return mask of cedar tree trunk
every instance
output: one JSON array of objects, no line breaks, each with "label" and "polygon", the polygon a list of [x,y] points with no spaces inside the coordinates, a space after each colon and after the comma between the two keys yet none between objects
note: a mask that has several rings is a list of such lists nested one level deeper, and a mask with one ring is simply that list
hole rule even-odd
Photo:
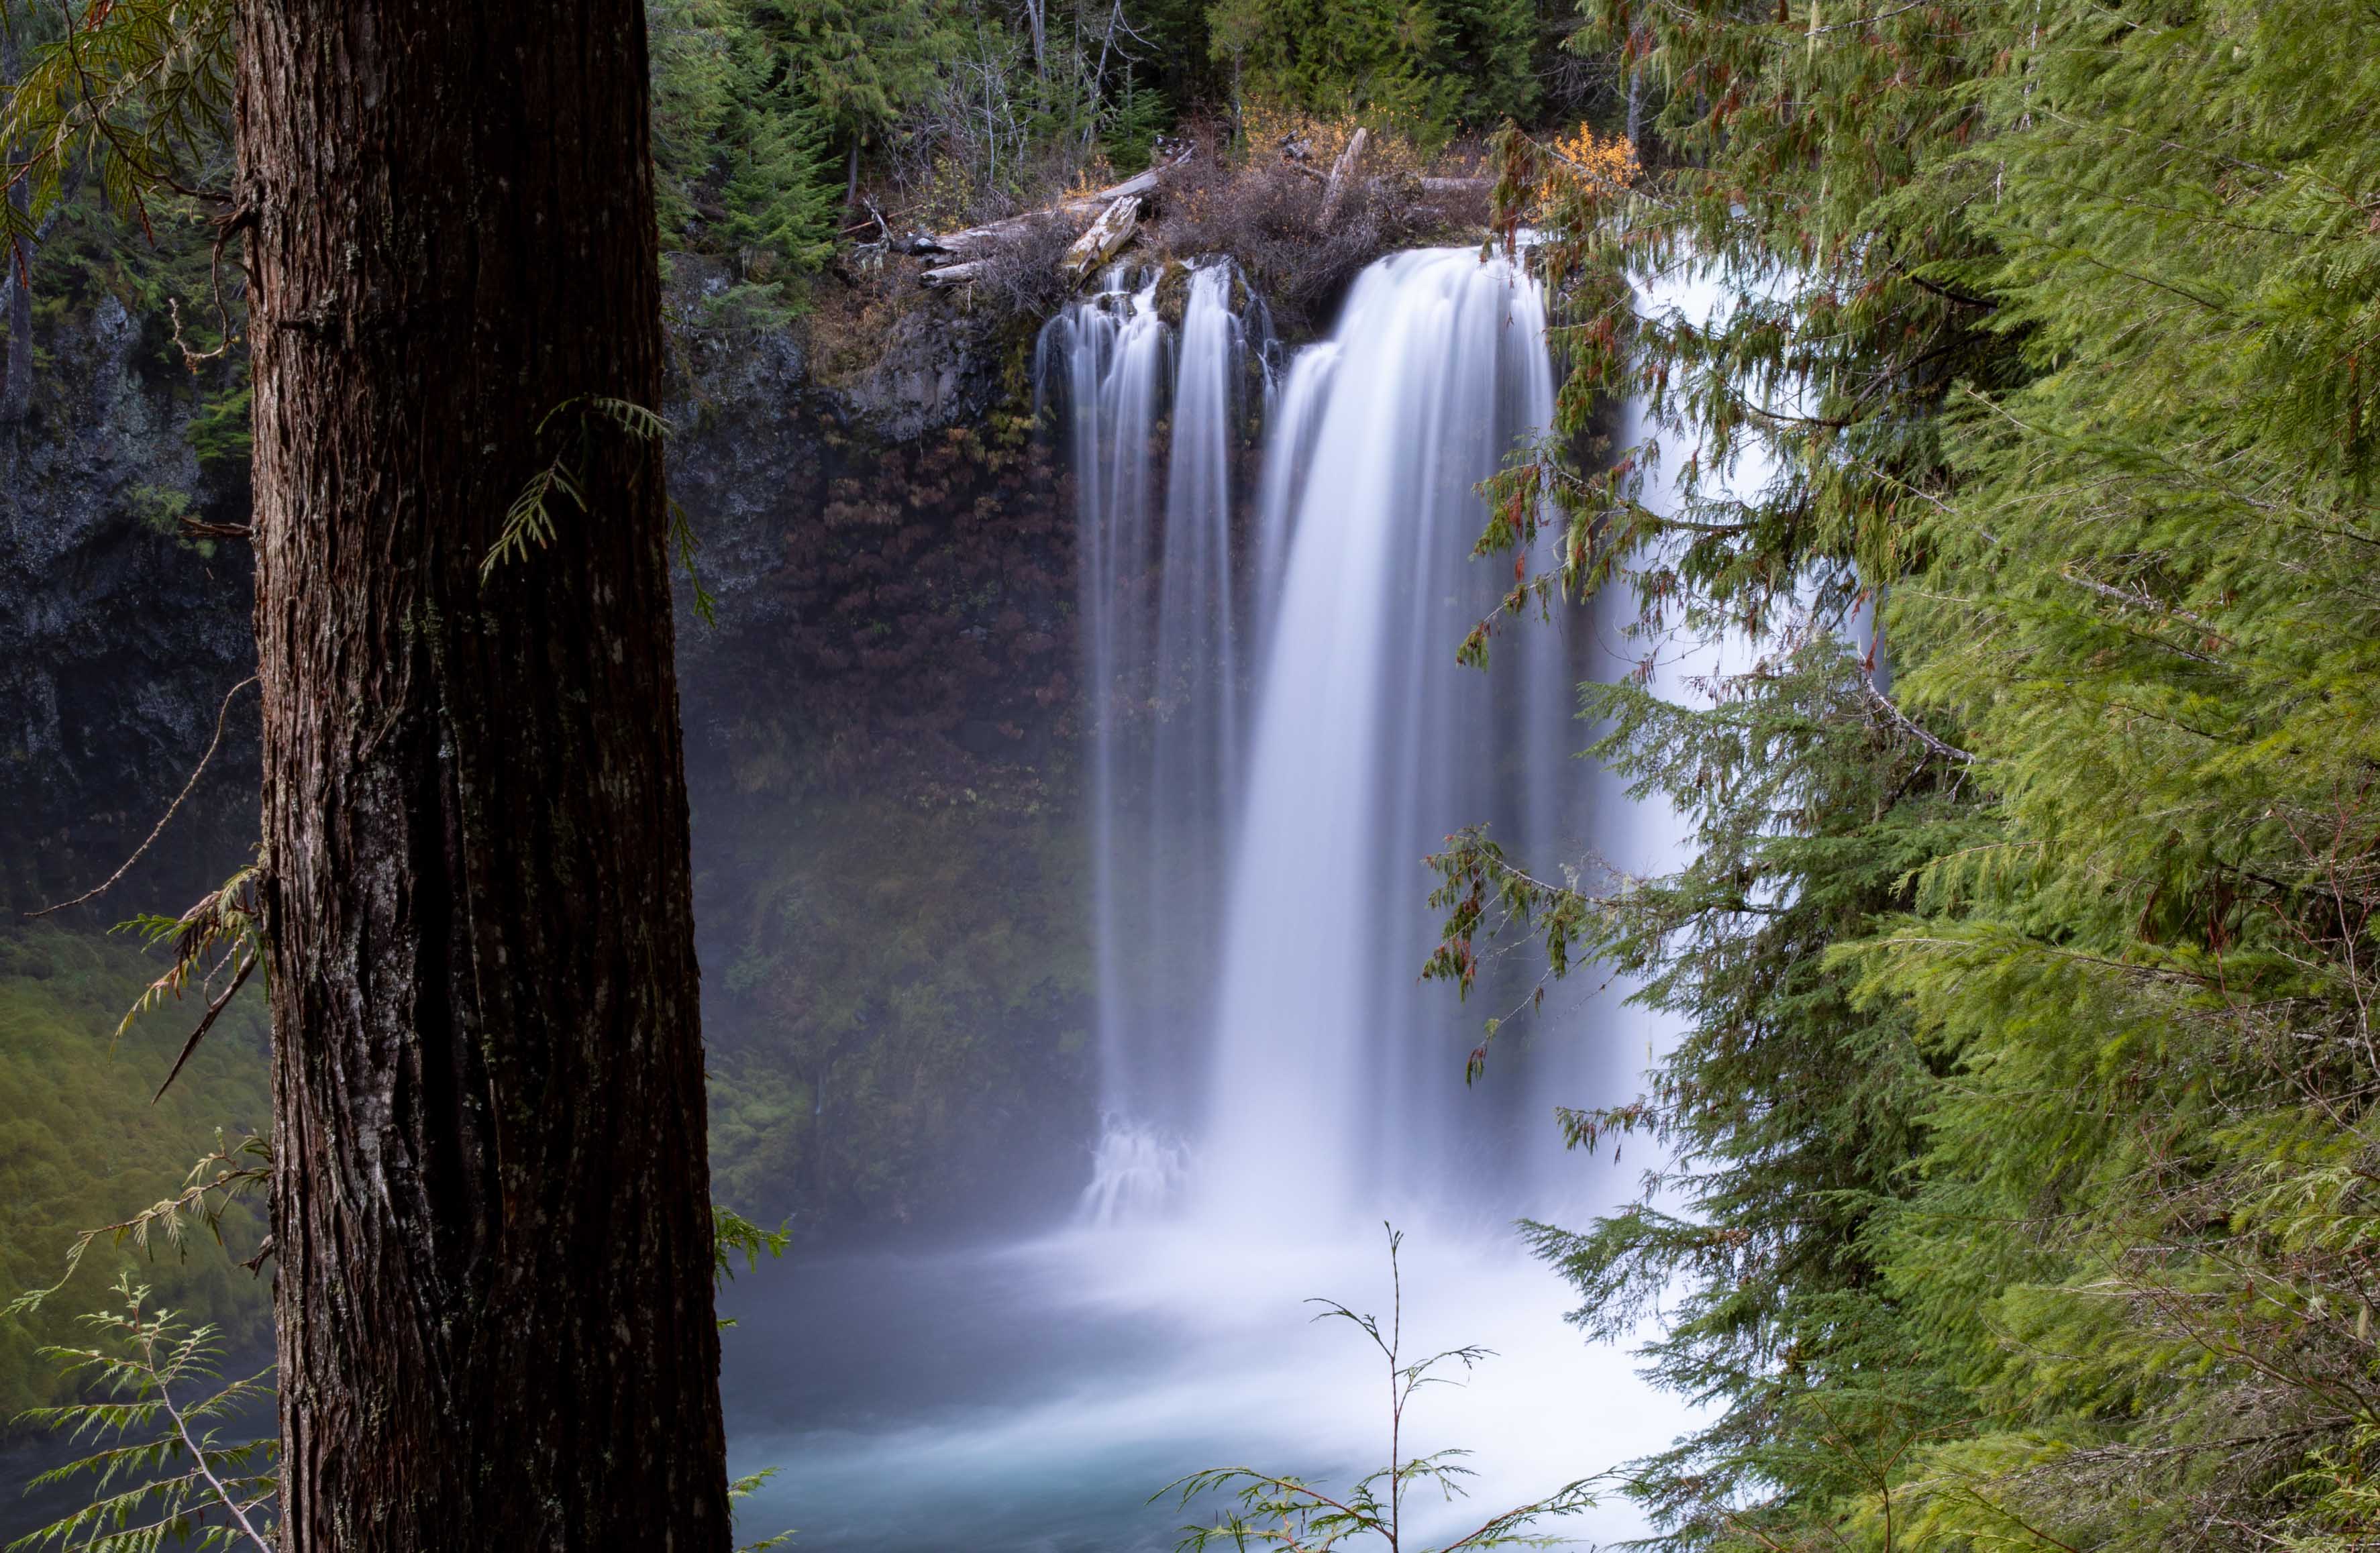
[{"label": "cedar tree trunk", "polygon": [[[660,450],[589,408],[589,395],[658,406],[662,371],[643,14],[638,0],[241,0],[237,191],[249,229],[257,613],[264,719],[262,906],[271,955],[277,1166],[274,1203],[285,1553],[649,1548],[713,1553],[729,1546],[688,853]],[[481,565],[525,482],[559,457],[586,504],[553,496],[554,541],[481,577]]]}]

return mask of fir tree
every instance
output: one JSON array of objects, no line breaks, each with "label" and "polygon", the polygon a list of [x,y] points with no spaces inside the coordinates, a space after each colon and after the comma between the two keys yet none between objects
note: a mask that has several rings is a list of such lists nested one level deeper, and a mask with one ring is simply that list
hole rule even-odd
[{"label": "fir tree", "polygon": [[1353,112],[1378,119],[1432,141],[1463,125],[1487,125],[1526,113],[1534,101],[1535,6],[1524,0],[1220,0],[1208,11],[1212,52],[1238,72],[1243,92],[1308,111],[1330,114]]},{"label": "fir tree", "polygon": [[796,86],[845,152],[851,176],[856,179],[860,147],[890,128],[925,92],[946,49],[936,8],[929,0],[750,0],[752,23],[762,35],[783,50],[795,74]]}]

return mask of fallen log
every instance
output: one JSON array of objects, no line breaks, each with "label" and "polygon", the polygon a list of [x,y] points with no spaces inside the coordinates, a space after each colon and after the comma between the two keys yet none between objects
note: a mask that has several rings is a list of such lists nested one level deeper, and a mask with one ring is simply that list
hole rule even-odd
[{"label": "fallen log", "polygon": [[1139,194],[1127,194],[1111,202],[1094,224],[1067,250],[1061,266],[1078,282],[1111,259],[1131,242],[1135,233],[1142,200]]},{"label": "fallen log", "polygon": [[1108,188],[1034,212],[949,234],[920,234],[910,240],[909,252],[921,255],[944,254],[957,256],[1000,246],[1009,239],[1024,234],[1034,223],[1052,217],[1088,218],[1098,216],[1126,197],[1148,198],[1159,189],[1161,174],[1184,164],[1195,152],[1195,146],[1167,162]]},{"label": "fallen log", "polygon": [[972,284],[991,267],[992,261],[987,259],[965,261],[926,270],[920,276],[921,284],[929,288],[947,289]]}]

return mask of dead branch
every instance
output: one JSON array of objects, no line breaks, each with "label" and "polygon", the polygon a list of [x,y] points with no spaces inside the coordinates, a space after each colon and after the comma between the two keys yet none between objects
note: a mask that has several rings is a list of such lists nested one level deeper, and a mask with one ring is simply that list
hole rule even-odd
[{"label": "dead branch", "polygon": [[1142,201],[1139,195],[1124,195],[1109,206],[1095,222],[1067,250],[1061,265],[1079,282],[1130,244],[1136,232]]},{"label": "dead branch", "polygon": [[1318,224],[1327,231],[1333,222],[1359,167],[1363,154],[1368,144],[1368,127],[1358,127],[1334,164],[1329,177]]},{"label": "dead branch", "polygon": [[908,252],[918,255],[974,256],[1014,239],[1038,222],[1056,216],[1094,220],[1126,198],[1145,200],[1158,191],[1162,175],[1184,164],[1196,153],[1193,146],[1164,163],[1113,186],[1039,210],[965,230],[941,235],[919,234],[908,240]]}]

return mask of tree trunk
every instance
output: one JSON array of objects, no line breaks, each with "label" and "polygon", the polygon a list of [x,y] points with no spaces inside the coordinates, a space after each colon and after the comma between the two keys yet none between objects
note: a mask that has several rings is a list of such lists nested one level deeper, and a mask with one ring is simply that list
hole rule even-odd
[{"label": "tree trunk", "polygon": [[[661,452],[589,408],[590,394],[657,406],[662,378],[644,22],[638,0],[243,0],[238,89],[239,198],[250,218],[258,635],[264,702],[263,900],[274,1037],[276,1246],[285,1553],[642,1548],[715,1553],[730,1544],[712,1296],[703,1085]],[[514,498],[557,456],[585,494],[586,511],[555,494],[552,542],[480,576]]]}]

